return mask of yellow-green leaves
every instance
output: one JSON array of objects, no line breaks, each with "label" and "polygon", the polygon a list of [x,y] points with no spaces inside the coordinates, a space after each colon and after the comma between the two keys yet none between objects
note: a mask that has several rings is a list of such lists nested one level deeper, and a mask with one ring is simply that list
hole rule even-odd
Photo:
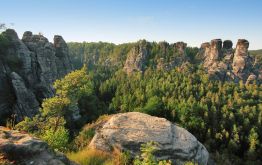
[{"label": "yellow-green leaves", "polygon": [[93,84],[86,72],[86,67],[85,65],[82,69],[74,71],[65,76],[63,79],[55,81],[54,86],[54,87],[56,90],[56,95],[61,98],[67,98],[71,100],[69,101],[76,102],[81,96],[93,94],[92,93],[93,91]]}]

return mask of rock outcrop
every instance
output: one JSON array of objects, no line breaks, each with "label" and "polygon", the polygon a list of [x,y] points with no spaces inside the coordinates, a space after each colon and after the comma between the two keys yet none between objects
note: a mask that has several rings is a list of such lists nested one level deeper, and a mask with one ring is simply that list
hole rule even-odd
[{"label": "rock outcrop", "polygon": [[129,74],[135,71],[142,72],[144,71],[146,66],[146,62],[148,58],[149,55],[148,44],[145,40],[141,40],[131,49],[127,56],[127,58],[125,62],[124,69],[125,70],[127,74]]},{"label": "rock outcrop", "polygon": [[154,117],[149,115],[136,112],[128,112],[130,113],[125,113],[114,115],[97,131],[94,137],[89,145],[89,147],[105,151],[111,151],[112,147],[116,147],[123,151],[130,151],[131,155],[135,156],[140,154],[140,148],[141,144],[153,141],[159,143],[159,150],[155,154],[156,158],[160,160],[170,160],[174,163],[178,165],[184,164],[187,161],[192,161],[202,165],[208,164],[209,154],[205,147],[190,133],[186,130],[174,124],[163,118]]},{"label": "rock outcrop", "polygon": [[0,127],[0,163],[3,162],[10,162],[10,164],[36,165],[76,165],[76,164],[68,160],[63,154],[55,152],[48,147],[47,143],[44,142],[27,134],[12,130],[9,130],[3,127]]},{"label": "rock outcrop", "polygon": [[247,80],[248,78],[252,73],[253,68],[252,67],[252,60],[250,56],[249,55],[248,51],[249,43],[248,41],[243,39],[239,39],[236,46],[236,50],[234,54],[233,62],[232,66],[233,72],[239,79]]},{"label": "rock outcrop", "polygon": [[198,56],[202,57],[203,62],[203,66],[207,71],[211,78],[218,80],[226,81],[227,80],[231,80],[235,82],[242,80],[247,83],[251,83],[255,81],[261,82],[261,78],[259,78],[259,73],[261,73],[261,69],[259,67],[255,67],[255,60],[251,58],[248,52],[249,43],[247,40],[241,39],[238,40],[235,51],[232,49],[233,43],[229,40],[225,40],[222,45],[222,39],[216,39],[208,43],[203,43]]},{"label": "rock outcrop", "polygon": [[49,42],[43,35],[33,35],[30,31],[25,32],[21,41],[18,37],[16,32],[12,29],[8,29],[3,33],[8,40],[8,45],[4,51],[5,52],[0,52],[0,76],[1,80],[0,85],[0,125],[5,123],[5,119],[15,113],[17,117],[16,120],[18,121],[22,120],[26,116],[31,117],[36,114],[43,99],[54,95],[54,91],[52,84],[55,80],[62,77],[72,70],[68,52],[68,48],[65,42],[61,36],[54,36],[54,44]]},{"label": "rock outcrop", "polygon": [[187,44],[183,42],[178,42],[173,44],[172,45],[168,47],[170,48],[171,47],[173,54],[170,58],[171,59],[167,59],[169,51],[170,50],[165,51],[165,56],[164,56],[158,60],[157,65],[157,69],[161,70],[165,70],[168,71],[173,69],[173,68],[182,66],[182,65],[187,63],[188,61],[187,55],[185,50],[187,46]]},{"label": "rock outcrop", "polygon": [[186,56],[185,51],[185,50],[187,46],[187,44],[183,42],[179,42],[175,43],[175,51],[178,52],[179,55],[182,56]]}]

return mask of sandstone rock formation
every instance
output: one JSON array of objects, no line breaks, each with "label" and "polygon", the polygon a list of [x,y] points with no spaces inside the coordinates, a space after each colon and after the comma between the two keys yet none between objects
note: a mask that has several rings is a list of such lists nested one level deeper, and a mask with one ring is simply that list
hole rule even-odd
[{"label": "sandstone rock formation", "polygon": [[204,67],[207,71],[211,78],[224,81],[227,80],[231,80],[235,82],[242,80],[247,83],[251,83],[255,81],[261,82],[261,78],[259,78],[259,73],[261,73],[261,68],[255,67],[255,60],[251,58],[248,52],[249,43],[247,40],[241,39],[238,40],[235,51],[232,49],[233,43],[229,40],[225,40],[222,45],[222,39],[216,39],[208,43],[203,43],[200,50],[199,55],[202,58]]},{"label": "sandstone rock formation", "polygon": [[236,50],[234,54],[233,62],[232,66],[233,70],[233,73],[240,79],[247,80],[249,76],[252,72],[252,60],[248,53],[249,42],[248,41],[243,39],[239,39],[236,46]]},{"label": "sandstone rock formation", "polygon": [[[124,71],[128,74],[135,72],[141,72],[143,73],[147,67],[149,67],[166,70],[170,70],[174,68],[175,67],[180,66],[184,63],[188,61],[186,54],[186,51],[185,51],[187,44],[183,42],[178,42],[174,44],[169,45],[169,43],[165,42],[160,42],[155,45],[144,40],[141,40],[131,49],[127,56],[124,67]],[[148,61],[150,60],[154,60],[153,58],[157,59],[156,60],[156,66],[148,66]],[[151,48],[152,44],[156,47],[157,51],[152,54],[153,50]],[[172,54],[170,58],[170,52],[173,52],[173,56]]]},{"label": "sandstone rock formation", "polygon": [[204,165],[208,164],[209,154],[205,147],[190,133],[186,130],[174,124],[163,118],[154,117],[149,115],[136,112],[128,112],[130,113],[125,113],[114,115],[103,125],[101,129],[97,131],[94,137],[89,145],[89,147],[105,151],[111,151],[112,147],[116,147],[124,151],[130,151],[132,156],[139,155],[140,149],[141,144],[146,143],[152,141],[159,143],[159,149],[154,155],[159,159],[172,160],[175,164],[179,165],[183,164],[187,161],[193,161],[199,164]]},{"label": "sandstone rock formation", "polygon": [[142,40],[138,42],[138,44],[133,47],[128,54],[127,57],[126,62],[125,60],[124,70],[129,74],[135,71],[142,72],[145,70],[146,65],[146,61],[149,55],[148,44],[145,40]]},{"label": "sandstone rock formation", "polygon": [[173,49],[173,54],[169,61],[165,58],[167,57],[169,52],[168,51],[164,52],[167,54],[162,58],[161,58],[158,60],[157,69],[162,69],[167,71],[179,66],[180,66],[188,62],[188,60],[187,55],[185,50],[187,46],[187,44],[183,42],[179,42],[172,44],[171,49]]},{"label": "sandstone rock formation", "polygon": [[12,29],[8,29],[3,33],[8,39],[9,44],[5,51],[0,53],[0,76],[1,80],[0,85],[0,125],[5,123],[5,119],[12,114],[16,114],[17,118],[15,119],[18,121],[22,120],[26,116],[31,117],[38,112],[39,106],[42,100],[45,98],[53,96],[54,90],[52,87],[52,83],[57,79],[62,77],[72,70],[68,52],[68,48],[65,42],[61,36],[54,36],[54,44],[50,43],[47,38],[41,35],[33,35],[30,31],[25,32],[21,41],[18,37],[16,32]]},{"label": "sandstone rock formation", "polygon": [[7,162],[11,162],[15,164],[32,165],[76,165],[76,164],[68,160],[63,154],[54,152],[48,147],[47,143],[44,142],[27,134],[18,132],[19,131],[8,130],[4,127],[0,127],[0,163],[4,161]]},{"label": "sandstone rock formation", "polygon": [[175,43],[175,48],[179,55],[181,56],[185,56],[185,50],[187,46],[187,44],[183,42],[179,42]]}]

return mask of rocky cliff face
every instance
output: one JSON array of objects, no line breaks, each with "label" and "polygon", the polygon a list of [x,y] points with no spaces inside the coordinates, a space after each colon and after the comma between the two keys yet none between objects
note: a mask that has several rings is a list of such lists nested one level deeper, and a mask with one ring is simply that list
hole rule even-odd
[{"label": "rocky cliff face", "polygon": [[168,65],[168,70],[170,70],[174,68],[175,67],[180,66],[188,62],[187,53],[186,55],[186,50],[187,44],[183,42],[178,42],[174,44],[173,49],[174,49],[173,52],[174,52],[171,60]]},{"label": "rocky cliff face", "polygon": [[208,43],[203,43],[200,50],[199,54],[202,58],[204,67],[207,71],[211,78],[224,81],[227,80],[231,80],[235,82],[242,80],[247,83],[251,83],[255,80],[259,82],[261,81],[261,75],[260,77],[261,70],[259,67],[255,67],[255,59],[252,59],[248,52],[249,43],[247,40],[241,39],[238,40],[235,51],[232,49],[233,43],[229,40],[225,40],[222,45],[222,39],[216,39]]},{"label": "rocky cliff face", "polygon": [[127,57],[126,62],[125,60],[124,70],[129,74],[135,71],[142,72],[144,71],[146,66],[146,62],[148,58],[149,55],[148,44],[145,40],[141,40],[143,41],[138,42],[138,44],[133,47],[128,54]]},{"label": "rocky cliff face", "polygon": [[48,147],[47,143],[42,141],[27,134],[12,130],[9,130],[3,127],[0,127],[0,164],[12,164],[35,165],[76,165],[75,163],[68,160],[63,154],[54,152]]},{"label": "rocky cliff face", "polygon": [[97,131],[94,137],[89,145],[89,147],[109,152],[114,147],[116,147],[123,151],[129,151],[133,157],[140,155],[140,145],[152,141],[159,143],[159,150],[155,154],[156,157],[161,160],[172,160],[173,164],[181,165],[188,161],[193,161],[196,163],[203,165],[207,165],[209,158],[209,154],[205,147],[190,133],[186,130],[174,124],[163,118],[154,117],[149,115],[136,112],[131,112],[127,113],[114,115]]},{"label": "rocky cliff face", "polygon": [[[185,51],[187,44],[183,42],[178,42],[174,44],[171,44],[171,45],[166,42],[159,42],[159,43],[155,45],[154,44],[155,48],[152,48],[152,43],[147,42],[143,40],[137,43],[131,50],[128,54],[125,63],[124,67],[124,71],[128,74],[132,73],[133,72],[144,72],[147,67],[149,67],[166,70],[170,70],[174,68],[175,67],[179,66],[188,61],[186,54],[186,51]],[[154,61],[155,59],[156,63],[156,66],[148,66],[148,62],[149,60]]]},{"label": "rocky cliff face", "polygon": [[62,77],[72,70],[72,67],[69,59],[68,48],[65,42],[61,36],[54,36],[54,44],[48,41],[48,39],[41,35],[34,35],[28,31],[24,33],[22,40],[19,39],[16,32],[11,29],[9,29],[2,33],[7,37],[9,43],[8,46],[0,56],[0,76],[1,80],[0,85],[0,124],[4,124],[6,118],[12,114],[16,114],[16,120],[20,121],[26,116],[32,117],[38,112],[39,106],[42,100],[45,98],[53,96],[54,92],[52,84],[55,80]]}]

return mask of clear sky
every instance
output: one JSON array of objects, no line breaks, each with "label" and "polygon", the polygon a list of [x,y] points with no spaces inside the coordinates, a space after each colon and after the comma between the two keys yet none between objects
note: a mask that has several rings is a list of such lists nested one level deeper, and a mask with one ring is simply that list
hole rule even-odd
[{"label": "clear sky", "polygon": [[10,27],[15,29],[21,38],[23,32],[29,30],[35,33],[41,32],[52,41],[53,35],[58,34],[63,36],[66,41],[106,41],[116,43],[132,42],[141,39],[145,39],[151,41],[167,41],[172,43],[178,41],[182,41],[186,42],[191,46],[200,46],[201,43],[216,38],[231,39],[235,45],[238,38],[244,38],[250,40],[250,49],[262,49],[262,0],[0,0],[0,22],[4,22]]}]

